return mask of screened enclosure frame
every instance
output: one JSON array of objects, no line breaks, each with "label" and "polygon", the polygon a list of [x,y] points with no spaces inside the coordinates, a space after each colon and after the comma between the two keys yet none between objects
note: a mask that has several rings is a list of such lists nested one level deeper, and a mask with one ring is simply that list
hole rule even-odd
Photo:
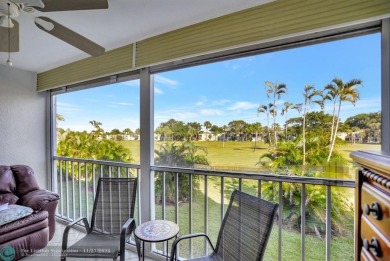
[{"label": "screened enclosure frame", "polygon": [[53,174],[49,177],[52,189],[56,189],[55,173],[56,169],[53,158],[55,154],[56,134],[55,129],[56,101],[55,96],[62,93],[91,88],[108,84],[136,79],[140,79],[140,174],[140,188],[139,192],[141,209],[140,210],[140,222],[146,222],[154,217],[154,183],[153,174],[154,160],[153,156],[154,152],[154,97],[153,74],[204,64],[278,51],[311,45],[374,33],[381,32],[381,70],[382,142],[382,151],[390,152],[390,106],[388,102],[390,98],[390,18],[385,18],[346,26],[338,28],[331,28],[327,30],[284,38],[274,39],[253,45],[243,46],[189,58],[181,59],[113,75],[106,76],[89,81],[50,90],[47,103],[47,117],[51,120],[47,122],[48,144],[47,154],[49,158],[48,163],[48,172]]}]

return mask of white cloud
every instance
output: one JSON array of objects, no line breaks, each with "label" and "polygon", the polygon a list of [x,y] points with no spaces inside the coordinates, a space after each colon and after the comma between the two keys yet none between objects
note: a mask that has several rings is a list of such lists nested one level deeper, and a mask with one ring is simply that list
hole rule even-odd
[{"label": "white cloud", "polygon": [[77,105],[69,103],[57,102],[57,112],[61,114],[62,113],[71,113],[79,111],[81,111],[80,107]]},{"label": "white cloud", "polygon": [[231,101],[227,99],[213,100],[209,101],[206,97],[202,97],[201,100],[195,103],[196,106],[204,106],[209,107],[222,106],[226,104],[227,103],[231,102]]},{"label": "white cloud", "polygon": [[206,105],[208,101],[207,97],[204,96],[200,98],[200,101],[199,101],[194,104],[197,106],[202,106]]},{"label": "white cloud", "polygon": [[220,110],[210,109],[202,109],[201,111],[200,109],[200,113],[201,115],[210,116],[221,115],[224,113]]},{"label": "white cloud", "polygon": [[101,101],[97,100],[99,99],[88,98],[84,99],[84,101],[92,103],[96,103]]},{"label": "white cloud", "polygon": [[133,80],[125,82],[122,83],[122,84],[133,87],[139,87],[140,85],[140,81],[138,78],[137,80]]},{"label": "white cloud", "polygon": [[165,77],[163,77],[159,75],[155,75],[154,78],[155,81],[160,84],[173,88],[177,87],[179,84],[179,82],[175,80],[170,79]]},{"label": "white cloud", "polygon": [[251,102],[237,102],[231,106],[226,109],[231,110],[246,110],[255,108],[259,107],[257,106],[259,105]]},{"label": "white cloud", "polygon": [[120,102],[118,102],[117,105],[128,106],[134,105],[132,103]]},{"label": "white cloud", "polygon": [[381,98],[379,97],[372,97],[374,98],[366,99],[362,99],[357,101],[354,107],[353,104],[349,103],[343,103],[342,105],[342,109],[366,108],[371,109],[374,111],[377,111],[381,109]]},{"label": "white cloud", "polygon": [[[349,111],[352,110],[354,111],[364,109],[368,112],[375,112],[381,110],[381,97],[372,97],[374,98],[364,99],[358,100],[355,105],[355,106],[351,103],[347,102],[343,102],[341,106],[341,112]],[[325,107],[325,112],[330,113],[334,112],[333,111],[333,104],[329,103],[327,103]]]},{"label": "white cloud", "polygon": [[154,88],[154,93],[158,95],[163,94],[164,93],[161,88],[155,87]]},{"label": "white cloud", "polygon": [[89,124],[90,125],[82,124],[69,124],[65,122],[59,122],[58,125],[59,128],[62,128],[66,130],[69,129],[73,131],[89,131],[93,130],[93,126]]},{"label": "white cloud", "polygon": [[237,59],[233,60],[229,60],[224,63],[226,67],[232,70],[236,70],[247,67],[251,65],[253,60],[256,58],[254,57],[247,57],[245,58]]},{"label": "white cloud", "polygon": [[[111,119],[110,117],[98,120],[104,124],[101,126],[105,131],[109,131],[115,128],[122,130],[126,128],[129,128],[134,131],[135,129],[139,128],[139,119],[136,117],[132,117],[112,118]],[[83,130],[89,131],[93,130],[93,126],[87,121],[84,122],[86,123],[79,122],[84,120],[80,119],[72,119],[74,120],[70,122],[64,121],[66,122],[58,122],[58,127],[65,129],[69,129],[77,131],[85,131]]]},{"label": "white cloud", "polygon": [[176,110],[170,110],[155,112],[155,127],[159,126],[160,123],[168,121],[170,119],[174,119],[179,121],[188,122],[193,121],[197,118],[199,117],[199,113],[189,111],[185,110],[178,109]]},{"label": "white cloud", "polygon": [[102,126],[105,131],[113,130],[111,129],[117,128],[120,130],[122,130],[126,128],[129,128],[134,131],[135,129],[139,128],[139,119],[137,118],[132,118],[124,117],[126,118],[111,119],[107,119]]},{"label": "white cloud", "polygon": [[231,102],[230,100],[226,99],[222,99],[220,100],[216,100],[211,102],[211,105],[214,106],[221,106],[226,104],[227,103]]}]

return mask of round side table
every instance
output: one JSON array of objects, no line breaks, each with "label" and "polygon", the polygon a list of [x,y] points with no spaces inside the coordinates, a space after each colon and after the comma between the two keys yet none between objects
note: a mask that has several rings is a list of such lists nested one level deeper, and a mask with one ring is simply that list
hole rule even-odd
[{"label": "round side table", "polygon": [[[177,236],[178,232],[179,232],[179,228],[177,224],[173,222],[165,220],[153,220],[141,224],[137,227],[135,231],[135,235],[138,239],[142,241],[142,261],[144,258],[145,242],[150,242],[154,243],[167,241]],[[168,241],[167,244],[167,255],[166,259],[168,260]],[[140,258],[140,253],[138,253],[138,254]]]}]

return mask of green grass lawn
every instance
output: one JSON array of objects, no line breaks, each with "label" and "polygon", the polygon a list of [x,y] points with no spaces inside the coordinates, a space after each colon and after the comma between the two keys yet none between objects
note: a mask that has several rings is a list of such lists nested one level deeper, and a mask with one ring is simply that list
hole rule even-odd
[{"label": "green grass lawn", "polygon": [[[208,152],[207,157],[210,163],[210,166],[215,169],[226,170],[236,170],[238,171],[243,170],[252,171],[259,170],[260,167],[255,165],[259,160],[260,156],[268,151],[268,145],[257,141],[256,150],[254,147],[254,142],[246,142],[232,141],[228,142],[212,141],[196,141],[195,145],[206,147]],[[380,144],[348,144],[338,146],[336,150],[340,152],[344,158],[350,162],[353,162],[349,155],[352,151],[361,150],[373,150],[380,151]],[[131,151],[135,164],[140,162],[140,141],[120,141],[120,143]],[[155,142],[155,148],[158,149],[164,142]]]}]

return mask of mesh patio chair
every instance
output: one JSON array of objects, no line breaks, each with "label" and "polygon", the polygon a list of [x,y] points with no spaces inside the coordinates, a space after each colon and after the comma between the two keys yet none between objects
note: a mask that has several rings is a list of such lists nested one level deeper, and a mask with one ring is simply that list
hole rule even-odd
[{"label": "mesh patio chair", "polygon": [[224,218],[222,222],[215,249],[208,236],[203,233],[199,233],[181,236],[176,239],[172,244],[170,260],[173,261],[176,251],[177,245],[181,240],[198,237],[205,237],[213,250],[213,252],[208,256],[192,259],[190,260],[203,261],[215,260],[222,261],[258,261],[262,260],[269,237],[273,226],[273,222],[279,205],[250,195],[236,190],[232,194],[228,208]]},{"label": "mesh patio chair", "polygon": [[[65,261],[67,257],[92,258],[111,258],[115,261],[119,255],[121,261],[125,260],[125,245],[135,228],[134,212],[134,208],[136,200],[137,178],[100,178],[98,182],[91,220],[91,225],[89,226],[87,218],[82,217],[67,225],[64,231],[62,245],[61,260]],[[69,230],[76,224],[82,221],[84,224],[88,234],[68,248],[67,247]]]}]

